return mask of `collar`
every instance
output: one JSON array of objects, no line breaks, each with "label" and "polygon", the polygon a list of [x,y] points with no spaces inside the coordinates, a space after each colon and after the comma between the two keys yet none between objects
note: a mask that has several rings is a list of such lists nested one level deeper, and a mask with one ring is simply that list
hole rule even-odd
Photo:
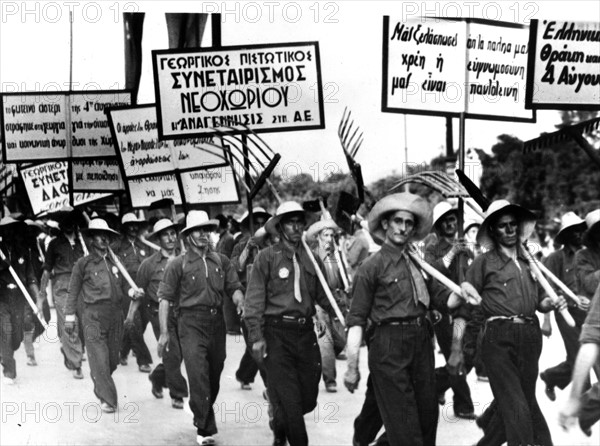
[{"label": "collar", "polygon": [[380,251],[386,261],[391,262],[389,263],[397,264],[408,254],[406,248],[398,248],[388,243],[384,242],[381,246]]},{"label": "collar", "polygon": [[[202,258],[202,256],[192,249],[190,249],[186,251],[185,255],[190,263],[200,259]],[[218,263],[219,254],[213,251],[208,251],[205,256],[205,260],[209,260],[215,263]]]},{"label": "collar", "polygon": [[[497,247],[490,251],[490,255],[495,255],[498,260],[502,262],[501,267],[505,267],[507,263],[512,262],[512,258],[505,254],[505,253]],[[517,259],[523,262],[523,263],[528,264],[527,258],[525,256],[521,248],[517,246]]]}]

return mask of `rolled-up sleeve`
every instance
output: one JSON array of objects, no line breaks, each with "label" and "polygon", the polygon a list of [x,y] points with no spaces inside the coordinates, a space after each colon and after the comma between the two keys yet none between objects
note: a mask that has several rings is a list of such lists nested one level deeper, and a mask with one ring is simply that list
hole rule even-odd
[{"label": "rolled-up sleeve", "polygon": [[248,332],[248,339],[250,343],[257,342],[263,338],[263,320],[266,304],[266,295],[267,291],[266,286],[269,276],[268,250],[263,250],[257,255],[251,271],[244,303],[244,319]]},{"label": "rolled-up sleeve", "polygon": [[348,327],[355,326],[360,326],[365,327],[372,308],[376,287],[376,277],[370,269],[370,263],[365,263],[359,267],[353,281],[352,294],[352,301],[350,311],[347,317],[346,323]]}]

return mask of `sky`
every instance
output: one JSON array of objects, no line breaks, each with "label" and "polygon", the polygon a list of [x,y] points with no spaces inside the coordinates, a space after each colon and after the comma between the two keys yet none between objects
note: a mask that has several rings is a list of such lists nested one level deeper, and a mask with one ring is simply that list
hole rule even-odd
[{"label": "sky", "polygon": [[[155,1],[41,2],[1,1],[0,6],[0,83],[2,92],[67,90],[69,85],[69,10],[73,11],[73,89],[115,89],[124,87],[123,12],[145,12],[143,48],[143,70],[138,103],[154,103],[151,50],[168,48],[164,12],[222,12],[222,45],[319,41],[326,129],[264,134],[263,139],[282,156],[278,169],[284,178],[305,172],[317,180],[325,180],[330,173],[348,171],[336,130],[346,106],[351,110],[356,123],[364,133],[364,142],[355,159],[362,164],[364,180],[367,184],[393,172],[402,173],[404,162],[420,164],[445,153],[445,118],[382,112],[382,22],[384,14],[399,18],[413,18],[425,15],[484,18],[528,25],[530,19],[600,21],[600,1],[549,1],[443,2],[357,1],[243,2]],[[498,135],[508,133],[525,140],[536,137],[542,132],[551,132],[560,120],[557,111],[538,111],[536,124],[477,120],[466,120],[465,146],[490,151]],[[458,120],[454,119],[454,146],[458,148]],[[206,38],[210,43],[210,30]]]}]

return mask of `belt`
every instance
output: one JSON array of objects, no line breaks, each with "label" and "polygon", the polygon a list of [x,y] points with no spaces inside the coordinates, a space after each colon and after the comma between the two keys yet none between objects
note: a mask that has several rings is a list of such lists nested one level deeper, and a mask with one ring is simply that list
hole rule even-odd
[{"label": "belt", "polygon": [[515,315],[513,316],[494,316],[487,319],[486,323],[497,321],[508,321],[517,324],[532,324],[536,322],[536,320],[534,317],[530,317]]},{"label": "belt", "polygon": [[290,326],[302,326],[313,327],[313,322],[312,317],[297,317],[284,315],[282,316],[265,316],[265,322],[272,325],[283,324]]},{"label": "belt", "polygon": [[222,314],[222,307],[218,307],[201,305],[195,305],[197,306],[189,307],[180,307],[180,312],[191,312],[189,313],[195,312],[211,314],[211,315]]},{"label": "belt", "polygon": [[419,326],[424,325],[427,319],[425,315],[420,316],[409,318],[394,318],[386,319],[382,321],[376,323],[377,326],[382,326],[389,325],[393,326],[410,325],[414,325]]}]

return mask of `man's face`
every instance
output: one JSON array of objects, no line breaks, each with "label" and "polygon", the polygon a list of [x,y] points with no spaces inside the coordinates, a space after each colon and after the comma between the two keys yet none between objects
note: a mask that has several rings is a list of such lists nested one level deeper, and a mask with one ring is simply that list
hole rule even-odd
[{"label": "man's face", "polygon": [[136,224],[129,224],[125,226],[125,234],[128,236],[132,237],[136,237],[138,234],[139,230],[139,226]]},{"label": "man's face", "polygon": [[334,234],[334,230],[329,228],[326,228],[321,231],[318,236],[321,247],[328,251],[333,251]]},{"label": "man's face", "polygon": [[477,238],[477,234],[479,230],[479,226],[475,225],[471,226],[465,234],[465,238],[469,241],[475,243]]},{"label": "man's face", "polygon": [[498,219],[492,227],[494,238],[499,245],[510,248],[515,247],[518,241],[518,220],[514,214],[505,214],[498,218]]},{"label": "man's face", "polygon": [[177,239],[177,235],[176,231],[172,228],[167,229],[162,231],[159,235],[159,243],[162,248],[168,251],[170,251],[174,249],[176,245]]},{"label": "man's face", "polygon": [[69,234],[70,235],[74,233],[75,228],[73,223],[69,222],[68,222],[63,225],[62,229],[65,234]]},{"label": "man's face", "polygon": [[105,251],[108,249],[110,241],[110,236],[107,234],[103,232],[94,232],[92,236],[91,237],[92,242],[92,246],[101,251]]},{"label": "man's face", "polygon": [[414,234],[416,224],[414,215],[407,211],[397,211],[392,214],[386,219],[382,220],[382,226],[386,233],[386,239],[396,246],[404,246]]},{"label": "man's face", "polygon": [[305,224],[305,219],[303,215],[291,215],[293,216],[283,217],[281,221],[281,226],[284,238],[285,238],[292,243],[298,243],[301,239],[304,230]]},{"label": "man's face", "polygon": [[254,229],[256,230],[262,227],[263,227],[266,222],[266,218],[265,218],[261,216],[257,216],[259,217],[254,217],[253,221],[254,223]]},{"label": "man's face", "polygon": [[204,248],[208,246],[210,242],[210,233],[214,231],[216,228],[206,226],[208,227],[202,227],[194,229],[190,234],[191,241],[195,246],[200,248]]},{"label": "man's face", "polygon": [[582,246],[582,242],[583,230],[579,229],[571,229],[566,231],[563,237],[565,244],[568,244],[575,248],[579,248]]},{"label": "man's face", "polygon": [[453,212],[448,214],[442,218],[439,224],[439,228],[442,236],[445,237],[454,237],[458,229],[458,219],[456,214],[457,213]]}]

